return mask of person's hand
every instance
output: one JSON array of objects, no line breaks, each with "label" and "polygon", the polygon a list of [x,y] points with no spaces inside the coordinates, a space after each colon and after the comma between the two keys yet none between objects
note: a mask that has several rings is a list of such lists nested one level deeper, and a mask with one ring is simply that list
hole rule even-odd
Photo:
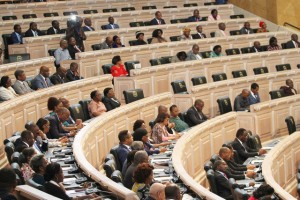
[{"label": "person's hand", "polygon": [[260,154],[258,155],[262,155],[267,153],[268,152],[264,149],[260,149],[258,153]]},{"label": "person's hand", "polygon": [[247,170],[253,170],[255,167],[255,165],[247,165]]},{"label": "person's hand", "polygon": [[182,136],[180,134],[176,134],[175,137],[175,139],[178,139]]},{"label": "person's hand", "polygon": [[74,137],[76,135],[76,131],[70,131],[68,135],[70,137]]},{"label": "person's hand", "polygon": [[159,149],[161,154],[162,153],[163,153],[167,151],[167,148],[164,147]]},{"label": "person's hand", "polygon": [[41,140],[45,140],[46,138],[46,136],[40,129],[37,134],[39,136],[43,139]]},{"label": "person's hand", "polygon": [[255,182],[251,182],[250,181],[249,186],[254,186],[255,184]]},{"label": "person's hand", "polygon": [[247,177],[250,178],[254,178],[256,174],[255,172],[251,171],[247,171],[246,174]]},{"label": "person's hand", "polygon": [[166,146],[171,144],[171,142],[164,142],[159,145],[161,146]]},{"label": "person's hand", "polygon": [[175,127],[175,123],[169,123],[168,126],[170,128],[174,128]]}]

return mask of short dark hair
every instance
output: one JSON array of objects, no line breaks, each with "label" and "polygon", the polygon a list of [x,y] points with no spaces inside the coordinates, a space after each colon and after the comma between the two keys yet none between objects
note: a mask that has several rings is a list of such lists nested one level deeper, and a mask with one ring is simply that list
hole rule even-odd
[{"label": "short dark hair", "polygon": [[40,171],[39,167],[40,168],[41,165],[42,167],[43,163],[44,154],[39,154],[37,155],[36,155],[33,157],[32,158],[30,161],[30,166],[34,172],[39,173]]},{"label": "short dark hair", "polygon": [[10,192],[16,185],[16,175],[13,169],[9,167],[5,167],[1,169],[0,170],[0,187],[2,191],[6,192]]},{"label": "short dark hair", "polygon": [[213,47],[213,51],[216,51],[218,48],[222,48],[221,47],[220,45],[216,45]]},{"label": "short dark hair", "polygon": [[258,199],[267,195],[272,195],[274,192],[274,188],[267,184],[262,184],[261,186],[256,189],[253,193],[253,196],[257,199]]},{"label": "short dark hair", "polygon": [[138,150],[134,150],[130,151],[127,155],[127,165],[126,169],[133,163],[134,159],[134,157],[136,153]]},{"label": "short dark hair", "polygon": [[252,83],[251,85],[251,89],[255,89],[259,87],[260,86],[256,83]]},{"label": "short dark hair", "polygon": [[17,69],[14,74],[16,79],[18,80],[18,77],[24,73],[24,70],[18,69]]},{"label": "short dark hair", "polygon": [[53,179],[57,173],[58,174],[60,172],[60,168],[61,168],[60,164],[56,162],[54,162],[49,164],[48,164],[45,170],[45,172],[44,177],[45,181],[49,181]]},{"label": "short dark hair", "polygon": [[119,132],[118,137],[118,138],[121,143],[125,141],[128,136],[128,130],[123,130]]},{"label": "short dark hair", "polygon": [[51,22],[52,26],[53,26],[55,22],[59,22],[56,20],[54,20]]},{"label": "short dark hair", "polygon": [[135,121],[133,125],[133,131],[134,131],[139,128],[141,128],[142,124],[146,122],[145,121],[141,119],[139,119]]},{"label": "short dark hair", "polygon": [[140,164],[139,164],[134,172],[133,177],[134,178],[135,182],[140,183],[144,183],[147,179],[153,172],[154,167],[151,164],[147,163],[142,163]]},{"label": "short dark hair", "polygon": [[121,58],[118,54],[116,57],[115,55],[112,59],[112,62],[115,66],[120,60],[121,62]]},{"label": "short dark hair", "polygon": [[176,55],[178,59],[183,56],[184,56],[186,60],[187,56],[187,55],[185,51],[181,51],[176,54]]},{"label": "short dark hair", "polygon": [[48,110],[54,111],[55,107],[59,105],[61,102],[58,98],[54,97],[49,97],[48,99],[47,106]]},{"label": "short dark hair", "polygon": [[39,128],[40,130],[44,131],[44,130],[43,126],[48,123],[48,120],[47,120],[43,118],[39,118],[37,122],[36,123],[36,124]]},{"label": "short dark hair", "polygon": [[211,11],[211,15],[212,14],[217,11],[216,9],[212,9]]},{"label": "short dark hair", "polygon": [[213,168],[213,170],[217,170],[218,168],[224,161],[220,160],[216,160],[214,163]]},{"label": "short dark hair", "polygon": [[110,90],[114,88],[109,87],[107,88],[105,88],[103,92],[104,96],[106,97]]},{"label": "short dark hair", "polygon": [[21,26],[19,24],[15,24],[13,28],[14,28],[14,31],[15,29],[16,31],[17,27]]},{"label": "short dark hair", "polygon": [[272,36],[269,40],[269,45],[271,45],[276,39],[277,41],[277,38],[273,36],[273,38]]},{"label": "short dark hair", "polygon": [[139,128],[135,130],[133,134],[133,140],[136,141],[142,141],[143,136],[146,136],[148,133],[146,129],[142,128]]},{"label": "short dark hair", "polygon": [[247,129],[241,128],[237,130],[236,137],[238,138],[243,135],[246,130]]},{"label": "short dark hair", "polygon": [[31,26],[36,22],[32,22],[29,24],[29,28],[31,28]]},{"label": "short dark hair", "polygon": [[0,86],[6,87],[4,86],[6,86],[9,79],[9,77],[7,76],[2,76],[0,82]]},{"label": "short dark hair", "polygon": [[155,29],[152,34],[152,37],[157,38],[158,36],[158,32],[160,31],[163,35],[163,33],[162,29]]},{"label": "short dark hair", "polygon": [[178,200],[179,199],[178,195],[180,195],[180,191],[179,187],[175,184],[169,184],[171,185],[167,185],[165,188],[165,196],[166,198]]},{"label": "short dark hair", "polygon": [[172,105],[171,107],[170,105],[169,111],[172,112],[174,108],[177,108],[177,105]]},{"label": "short dark hair", "polygon": [[99,90],[95,90],[91,92],[90,95],[91,99],[94,99],[96,95],[96,94],[98,91]]},{"label": "short dark hair", "polygon": [[31,137],[32,132],[28,131],[29,130],[24,130],[23,132],[22,130],[21,137],[21,138],[23,141],[29,139],[27,138]]},{"label": "short dark hair", "polygon": [[34,148],[30,147],[31,148],[24,148],[22,151],[22,152],[19,157],[19,165],[23,165],[21,164],[26,163],[28,162],[28,158],[32,157],[36,152]]},{"label": "short dark hair", "polygon": [[158,115],[155,121],[157,122],[155,123],[160,123],[164,121],[166,118],[170,118],[169,114],[165,113],[162,113],[158,114]]}]

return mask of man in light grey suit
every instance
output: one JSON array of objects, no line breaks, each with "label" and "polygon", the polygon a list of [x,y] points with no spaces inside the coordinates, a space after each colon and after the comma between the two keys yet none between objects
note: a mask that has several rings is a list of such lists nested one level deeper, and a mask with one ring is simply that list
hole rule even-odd
[{"label": "man in light grey suit", "polygon": [[108,19],[109,24],[105,25],[105,29],[119,29],[119,25],[114,23],[114,19],[111,15]]},{"label": "man in light grey suit", "polygon": [[215,33],[215,37],[223,37],[230,36],[229,32],[225,30],[226,28],[226,27],[225,23],[220,23],[218,24],[219,30],[218,29]]},{"label": "man in light grey suit", "polygon": [[253,32],[254,34],[253,29],[251,29],[250,24],[249,22],[245,22],[244,25],[244,27],[240,29],[240,34],[253,34]]},{"label": "man in light grey suit", "polygon": [[41,66],[40,69],[40,73],[33,79],[32,83],[32,87],[35,91],[36,90],[44,88],[47,88],[51,86],[53,86],[53,85],[50,80],[49,77],[50,75],[49,68],[45,66]]},{"label": "man in light grey suit", "polygon": [[192,50],[190,50],[187,54],[187,59],[185,60],[200,60],[202,59],[201,55],[199,51],[199,46],[196,44],[194,44],[192,48]]},{"label": "man in light grey suit", "polygon": [[26,76],[24,71],[19,69],[17,70],[16,70],[14,74],[16,78],[16,80],[13,86],[12,86],[16,93],[20,95],[22,95],[33,91],[29,86],[27,82],[26,81]]}]

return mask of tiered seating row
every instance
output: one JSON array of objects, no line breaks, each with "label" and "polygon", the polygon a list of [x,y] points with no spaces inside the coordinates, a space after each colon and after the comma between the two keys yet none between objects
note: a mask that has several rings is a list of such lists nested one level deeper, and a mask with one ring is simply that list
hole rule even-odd
[{"label": "tiered seating row", "polygon": [[[24,53],[30,53],[30,57],[33,58],[43,57],[48,55],[48,50],[58,48],[60,40],[66,36],[64,35],[49,35],[51,36],[34,37],[28,38],[24,38],[24,44],[18,45],[9,45],[9,54]],[[113,30],[86,32],[87,39],[88,40],[84,41],[86,51],[90,51],[92,50],[91,46],[94,44],[98,44],[103,41],[104,41],[107,36],[112,36],[117,35],[121,38],[122,42],[125,46],[129,47],[129,40],[135,40],[135,31],[141,31],[145,34],[145,38],[152,38],[152,34],[153,30],[157,29],[157,26],[147,26],[143,27],[114,29]],[[187,23],[175,24],[161,25],[160,27],[164,32],[163,36],[168,40],[170,36],[182,35],[182,29],[185,27],[189,27],[193,30],[192,33],[196,33],[196,25],[202,25],[204,32],[209,38],[211,32],[215,32],[218,28],[218,22],[199,22],[197,23]],[[256,27],[261,18],[248,18],[248,19],[222,20],[226,25],[228,30],[239,30],[243,25],[246,20],[253,26],[251,27]]]},{"label": "tiered seating row", "polygon": [[[54,86],[50,88],[44,89],[18,97],[18,98],[1,103],[0,112],[0,142],[9,137],[16,131],[20,131],[24,130],[24,124],[29,121],[37,121],[41,117],[45,116],[49,112],[47,108],[47,104],[48,98],[52,96],[61,97],[66,97],[70,102],[70,104],[74,104],[83,99],[90,99],[90,91],[97,89],[101,91],[107,87],[112,87],[112,75],[103,75],[105,76],[83,79],[79,81],[67,83],[60,85]],[[7,165],[6,155],[5,155],[3,143],[1,143],[0,148],[0,167]]]},{"label": "tiered seating row", "polygon": [[[122,92],[128,88],[136,89],[139,88],[143,89],[145,97],[146,97],[164,92],[172,91],[170,83],[177,80],[184,80],[189,92],[192,85],[191,78],[199,76],[206,76],[208,83],[212,82],[212,74],[221,73],[226,73],[228,79],[232,79],[232,71],[237,70],[246,70],[248,76],[254,75],[253,69],[258,67],[267,66],[270,73],[271,72],[276,72],[275,65],[290,63],[293,69],[297,69],[296,65],[299,64],[298,56],[300,52],[298,49],[292,49],[290,50],[283,50],[268,52],[255,53],[231,56],[226,56],[216,59],[215,58],[205,59],[198,61],[192,61],[162,65],[158,66],[147,67],[140,69],[135,69],[130,71],[131,75],[130,77],[115,77],[114,82],[116,95],[118,99],[123,100]],[[82,66],[86,67],[95,63],[86,62]],[[132,58],[125,57],[127,61]],[[254,79],[258,79],[259,77],[254,76]],[[87,61],[87,58],[83,59]],[[91,71],[91,68],[87,69]],[[275,87],[280,85],[274,85]]]}]

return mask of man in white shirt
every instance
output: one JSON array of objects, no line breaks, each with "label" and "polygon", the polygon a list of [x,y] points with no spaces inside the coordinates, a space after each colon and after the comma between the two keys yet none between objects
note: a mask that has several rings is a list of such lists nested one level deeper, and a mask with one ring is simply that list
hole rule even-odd
[{"label": "man in white shirt", "polygon": [[190,50],[187,54],[187,59],[185,60],[200,60],[202,59],[201,55],[199,51],[199,46],[196,44],[194,44],[192,48],[192,50]]},{"label": "man in white shirt", "polygon": [[19,69],[17,70],[16,70],[14,74],[16,78],[16,80],[13,86],[12,86],[16,93],[21,95],[24,94],[28,93],[33,91],[29,86],[27,82],[26,81],[26,76],[24,71]]},{"label": "man in white shirt", "polygon": [[218,24],[219,30],[218,29],[215,33],[215,37],[224,37],[229,36],[231,35],[227,32],[229,31],[224,30],[226,29],[226,27],[225,23],[220,23]]},{"label": "man in white shirt", "polygon": [[55,64],[58,66],[60,66],[60,62],[64,60],[70,60],[72,59],[69,53],[68,46],[68,42],[64,39],[63,38],[60,42],[60,48],[57,49],[54,53],[55,60]]}]

